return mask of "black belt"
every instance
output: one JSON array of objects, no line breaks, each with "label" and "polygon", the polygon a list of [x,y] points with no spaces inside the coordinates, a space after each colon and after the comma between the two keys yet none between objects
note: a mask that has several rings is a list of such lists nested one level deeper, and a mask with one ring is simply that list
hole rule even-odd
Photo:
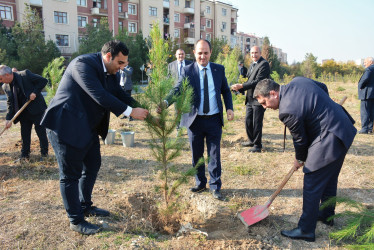
[{"label": "black belt", "polygon": [[204,119],[209,119],[213,118],[217,116],[219,116],[220,113],[215,113],[217,114],[209,115],[197,115],[197,117]]}]

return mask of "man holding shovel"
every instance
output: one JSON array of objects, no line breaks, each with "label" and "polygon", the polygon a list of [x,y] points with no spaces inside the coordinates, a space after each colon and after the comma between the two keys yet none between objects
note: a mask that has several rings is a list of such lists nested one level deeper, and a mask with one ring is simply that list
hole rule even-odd
[{"label": "man holding shovel", "polygon": [[270,79],[265,79],[259,82],[254,91],[254,96],[264,108],[279,109],[279,118],[289,129],[292,135],[295,149],[295,157],[293,165],[296,170],[303,166],[304,177],[303,198],[303,211],[297,227],[292,230],[282,230],[281,235],[294,239],[300,239],[308,241],[315,241],[315,231],[317,220],[321,221],[325,224],[332,226],[334,221],[327,219],[334,214],[335,205],[319,210],[320,205],[330,198],[336,196],[338,177],[346,154],[352,143],[357,131],[353,125],[354,121],[343,107],[333,101],[319,83],[305,77],[296,77],[289,84],[281,86]]},{"label": "man holding shovel", "polygon": [[38,75],[33,73],[28,70],[13,72],[11,68],[5,65],[0,65],[0,82],[5,83],[2,87],[7,96],[7,102],[8,112],[6,116],[6,128],[10,128],[12,124],[11,120],[17,112],[28,100],[32,100],[30,103],[14,121],[15,124],[20,120],[22,142],[21,157],[19,161],[27,160],[30,156],[31,130],[33,125],[35,126],[35,130],[40,141],[40,149],[42,158],[48,156],[48,142],[45,127],[41,126],[40,123],[43,114],[47,107],[44,98],[41,93],[41,90],[45,87],[48,82],[48,80]]}]

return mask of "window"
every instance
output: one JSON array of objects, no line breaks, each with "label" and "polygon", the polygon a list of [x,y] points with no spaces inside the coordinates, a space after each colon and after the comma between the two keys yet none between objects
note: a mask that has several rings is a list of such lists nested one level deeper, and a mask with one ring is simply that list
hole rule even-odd
[{"label": "window", "polygon": [[99,8],[103,8],[102,4],[102,0],[93,0],[93,5],[94,9],[95,7]]},{"label": "window", "polygon": [[87,6],[87,0],[77,0],[77,5],[80,6]]},{"label": "window", "polygon": [[227,37],[224,35],[222,35],[222,40],[227,41]]},{"label": "window", "polygon": [[97,27],[98,23],[98,19],[97,18],[93,18],[92,21],[93,27]]},{"label": "window", "polygon": [[67,24],[67,12],[64,12],[54,11],[54,22],[56,23],[60,23]]},{"label": "window", "polygon": [[69,46],[69,39],[68,35],[66,35],[56,34],[56,42],[57,46]]},{"label": "window", "polygon": [[206,13],[209,14],[211,13],[211,9],[210,6],[206,6]]},{"label": "window", "polygon": [[119,23],[119,30],[123,31],[123,22],[121,20]]},{"label": "window", "polygon": [[123,4],[124,3],[120,2],[118,4],[118,12],[121,13],[122,12]]},{"label": "window", "polygon": [[136,5],[134,4],[128,4],[128,14],[135,15],[137,14],[136,9]]},{"label": "window", "polygon": [[223,8],[222,9],[222,15],[225,16],[227,15],[227,9]]},{"label": "window", "polygon": [[87,23],[87,17],[82,16],[78,16],[78,26],[79,28],[83,28],[86,27]]},{"label": "window", "polygon": [[0,18],[6,20],[13,20],[12,13],[12,8],[10,6],[6,6],[0,5]]},{"label": "window", "polygon": [[157,16],[157,8],[155,7],[149,7],[149,15],[152,16]]},{"label": "window", "polygon": [[174,38],[179,38],[180,36],[180,30],[178,29],[174,29]]},{"label": "window", "polygon": [[208,33],[206,35],[206,40],[211,41],[211,35],[212,34]]},{"label": "window", "polygon": [[136,23],[129,23],[128,26],[129,33],[137,33],[137,30]]},{"label": "window", "polygon": [[187,0],[185,2],[185,8],[191,8],[191,1]]},{"label": "window", "polygon": [[207,19],[206,22],[206,26],[207,28],[211,28],[211,20]]},{"label": "window", "polygon": [[151,30],[153,28],[153,24],[150,24],[149,27]]},{"label": "window", "polygon": [[179,0],[174,0],[174,4],[175,6],[179,6]]},{"label": "window", "polygon": [[227,26],[226,22],[222,22],[222,29],[225,30]]},{"label": "window", "polygon": [[180,14],[179,13],[175,13],[174,16],[174,22],[180,22]]}]

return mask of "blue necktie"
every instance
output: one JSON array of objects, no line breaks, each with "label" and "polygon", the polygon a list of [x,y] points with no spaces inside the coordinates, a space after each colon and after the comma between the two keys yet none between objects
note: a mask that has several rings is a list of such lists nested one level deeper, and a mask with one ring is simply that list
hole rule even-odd
[{"label": "blue necktie", "polygon": [[180,76],[182,72],[183,63],[181,62],[180,62],[179,75]]}]

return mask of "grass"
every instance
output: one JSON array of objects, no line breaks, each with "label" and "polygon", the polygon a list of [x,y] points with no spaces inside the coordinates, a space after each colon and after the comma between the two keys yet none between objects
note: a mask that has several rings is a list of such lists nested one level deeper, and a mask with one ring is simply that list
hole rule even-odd
[{"label": "grass", "polygon": [[[287,130],[286,152],[283,152],[283,125],[278,119],[278,111],[269,110],[265,112],[263,135],[263,154],[250,154],[239,144],[246,139],[244,124],[245,109],[243,96],[239,95],[235,101],[235,121],[225,123],[221,148],[222,170],[222,192],[225,197],[225,201],[215,201],[208,192],[192,196],[188,189],[194,185],[194,178],[190,178],[188,185],[183,185],[179,192],[182,199],[175,214],[179,219],[181,224],[191,223],[193,227],[209,234],[207,238],[189,234],[178,237],[166,234],[159,229],[159,219],[152,213],[162,198],[155,190],[155,186],[160,185],[155,161],[148,146],[150,138],[145,132],[144,123],[140,121],[128,122],[112,116],[110,128],[118,130],[131,127],[135,132],[135,148],[124,148],[118,134],[113,145],[101,145],[102,165],[93,193],[94,205],[110,210],[112,214],[109,218],[89,218],[90,222],[98,224],[105,223],[110,226],[95,236],[82,236],[69,230],[69,225],[59,192],[58,169],[52,155],[46,162],[38,162],[38,141],[34,131],[32,137],[31,163],[20,165],[13,162],[20,155],[20,129],[18,123],[0,137],[0,248],[7,249],[21,248],[26,249],[117,249],[130,248],[133,243],[144,249],[214,249],[283,248],[296,249],[322,248],[339,249],[338,245],[327,236],[333,229],[317,223],[317,240],[313,243],[289,240],[280,236],[280,230],[295,227],[301,213],[302,197],[302,182],[303,174],[300,170],[295,173],[269,209],[270,214],[267,218],[251,227],[249,233],[235,215],[239,211],[258,205],[264,204],[280,183],[291,167],[294,156],[293,143]],[[357,135],[353,144],[347,155],[339,180],[338,195],[349,197],[369,205],[374,205],[373,166],[374,144],[373,135]],[[344,96],[348,97],[344,105],[356,121],[356,128],[360,128],[359,102],[357,98],[357,84],[337,82],[328,84],[331,97],[337,102]],[[185,133],[186,144],[181,156],[176,160],[177,168],[185,170],[191,167],[191,154]],[[336,219],[336,227],[341,227],[345,222],[341,219]],[[338,205],[337,210],[341,212],[345,208]],[[4,113],[0,113],[0,119],[4,119]]]}]

